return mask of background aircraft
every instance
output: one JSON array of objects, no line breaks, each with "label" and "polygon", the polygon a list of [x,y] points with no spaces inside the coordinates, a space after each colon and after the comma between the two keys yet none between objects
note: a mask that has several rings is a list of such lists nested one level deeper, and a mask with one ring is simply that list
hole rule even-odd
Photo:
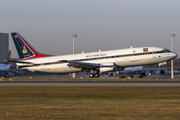
[{"label": "background aircraft", "polygon": [[9,60],[11,56],[11,51],[9,51],[7,59],[5,64],[0,64],[0,73],[3,77],[8,78],[10,78],[10,72],[9,74],[11,64],[8,63]]},{"label": "background aircraft", "polygon": [[127,76],[125,75],[130,75],[132,77],[135,75],[139,75],[139,78],[142,78],[148,75],[149,73],[157,71],[160,73],[158,74],[163,74],[161,75],[165,74],[165,73],[164,69],[155,68],[147,67],[149,68],[144,68],[144,66],[136,66],[134,67],[125,67],[125,69],[121,71],[114,72],[110,72],[109,75],[109,77],[114,77],[118,75],[120,78],[124,78]]}]

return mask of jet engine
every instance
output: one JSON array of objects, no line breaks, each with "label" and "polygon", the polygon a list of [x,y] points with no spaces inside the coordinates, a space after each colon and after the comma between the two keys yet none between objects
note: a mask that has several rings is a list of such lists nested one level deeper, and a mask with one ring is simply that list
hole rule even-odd
[{"label": "jet engine", "polygon": [[143,76],[147,76],[146,72],[141,72],[141,74],[139,75]]},{"label": "jet engine", "polygon": [[164,70],[160,70],[160,74],[164,75],[165,73],[165,71]]},{"label": "jet engine", "polygon": [[109,75],[109,77],[115,77],[116,75],[116,73],[114,72],[110,72]]},{"label": "jet engine", "polygon": [[115,63],[102,63],[104,64],[100,64],[100,68],[99,69],[100,73],[105,72],[113,71],[116,70],[116,66]]}]

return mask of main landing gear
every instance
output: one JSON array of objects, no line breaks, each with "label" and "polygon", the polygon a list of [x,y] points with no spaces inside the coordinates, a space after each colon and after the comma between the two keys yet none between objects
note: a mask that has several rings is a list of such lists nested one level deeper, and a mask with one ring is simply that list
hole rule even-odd
[{"label": "main landing gear", "polygon": [[125,78],[124,74],[123,76],[119,76],[119,78]]},{"label": "main landing gear", "polygon": [[89,75],[90,78],[95,78],[93,77],[98,78],[100,75],[98,71],[94,74],[92,70],[91,73]]},{"label": "main landing gear", "polygon": [[143,78],[144,77],[140,75],[139,78]]},{"label": "main landing gear", "polygon": [[91,78],[95,78],[93,77],[97,78],[101,75],[99,73],[95,73],[94,75],[94,73],[90,73],[89,76]]}]

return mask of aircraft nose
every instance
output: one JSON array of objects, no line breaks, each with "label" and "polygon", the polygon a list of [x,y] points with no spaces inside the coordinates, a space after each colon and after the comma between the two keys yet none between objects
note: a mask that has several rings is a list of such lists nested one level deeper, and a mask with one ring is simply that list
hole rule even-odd
[{"label": "aircraft nose", "polygon": [[173,58],[176,58],[178,56],[177,53],[173,52],[172,53]]}]

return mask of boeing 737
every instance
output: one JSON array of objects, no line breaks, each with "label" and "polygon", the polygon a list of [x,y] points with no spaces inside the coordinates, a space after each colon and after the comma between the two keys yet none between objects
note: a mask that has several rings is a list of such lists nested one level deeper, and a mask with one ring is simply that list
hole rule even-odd
[{"label": "boeing 737", "polygon": [[90,79],[94,77],[98,78],[102,72],[118,71],[122,70],[126,67],[135,66],[146,65],[160,63],[168,61],[177,57],[177,54],[168,50],[168,49],[160,47],[143,47],[133,48],[121,49],[105,51],[94,52],[79,54],[65,55],[57,56],[40,53],[33,48],[19,33],[15,32],[11,33],[13,40],[19,56],[21,60],[17,62],[17,66],[20,68],[27,69],[31,71],[38,71],[52,73],[72,73],[84,71],[92,71],[89,75]]}]

